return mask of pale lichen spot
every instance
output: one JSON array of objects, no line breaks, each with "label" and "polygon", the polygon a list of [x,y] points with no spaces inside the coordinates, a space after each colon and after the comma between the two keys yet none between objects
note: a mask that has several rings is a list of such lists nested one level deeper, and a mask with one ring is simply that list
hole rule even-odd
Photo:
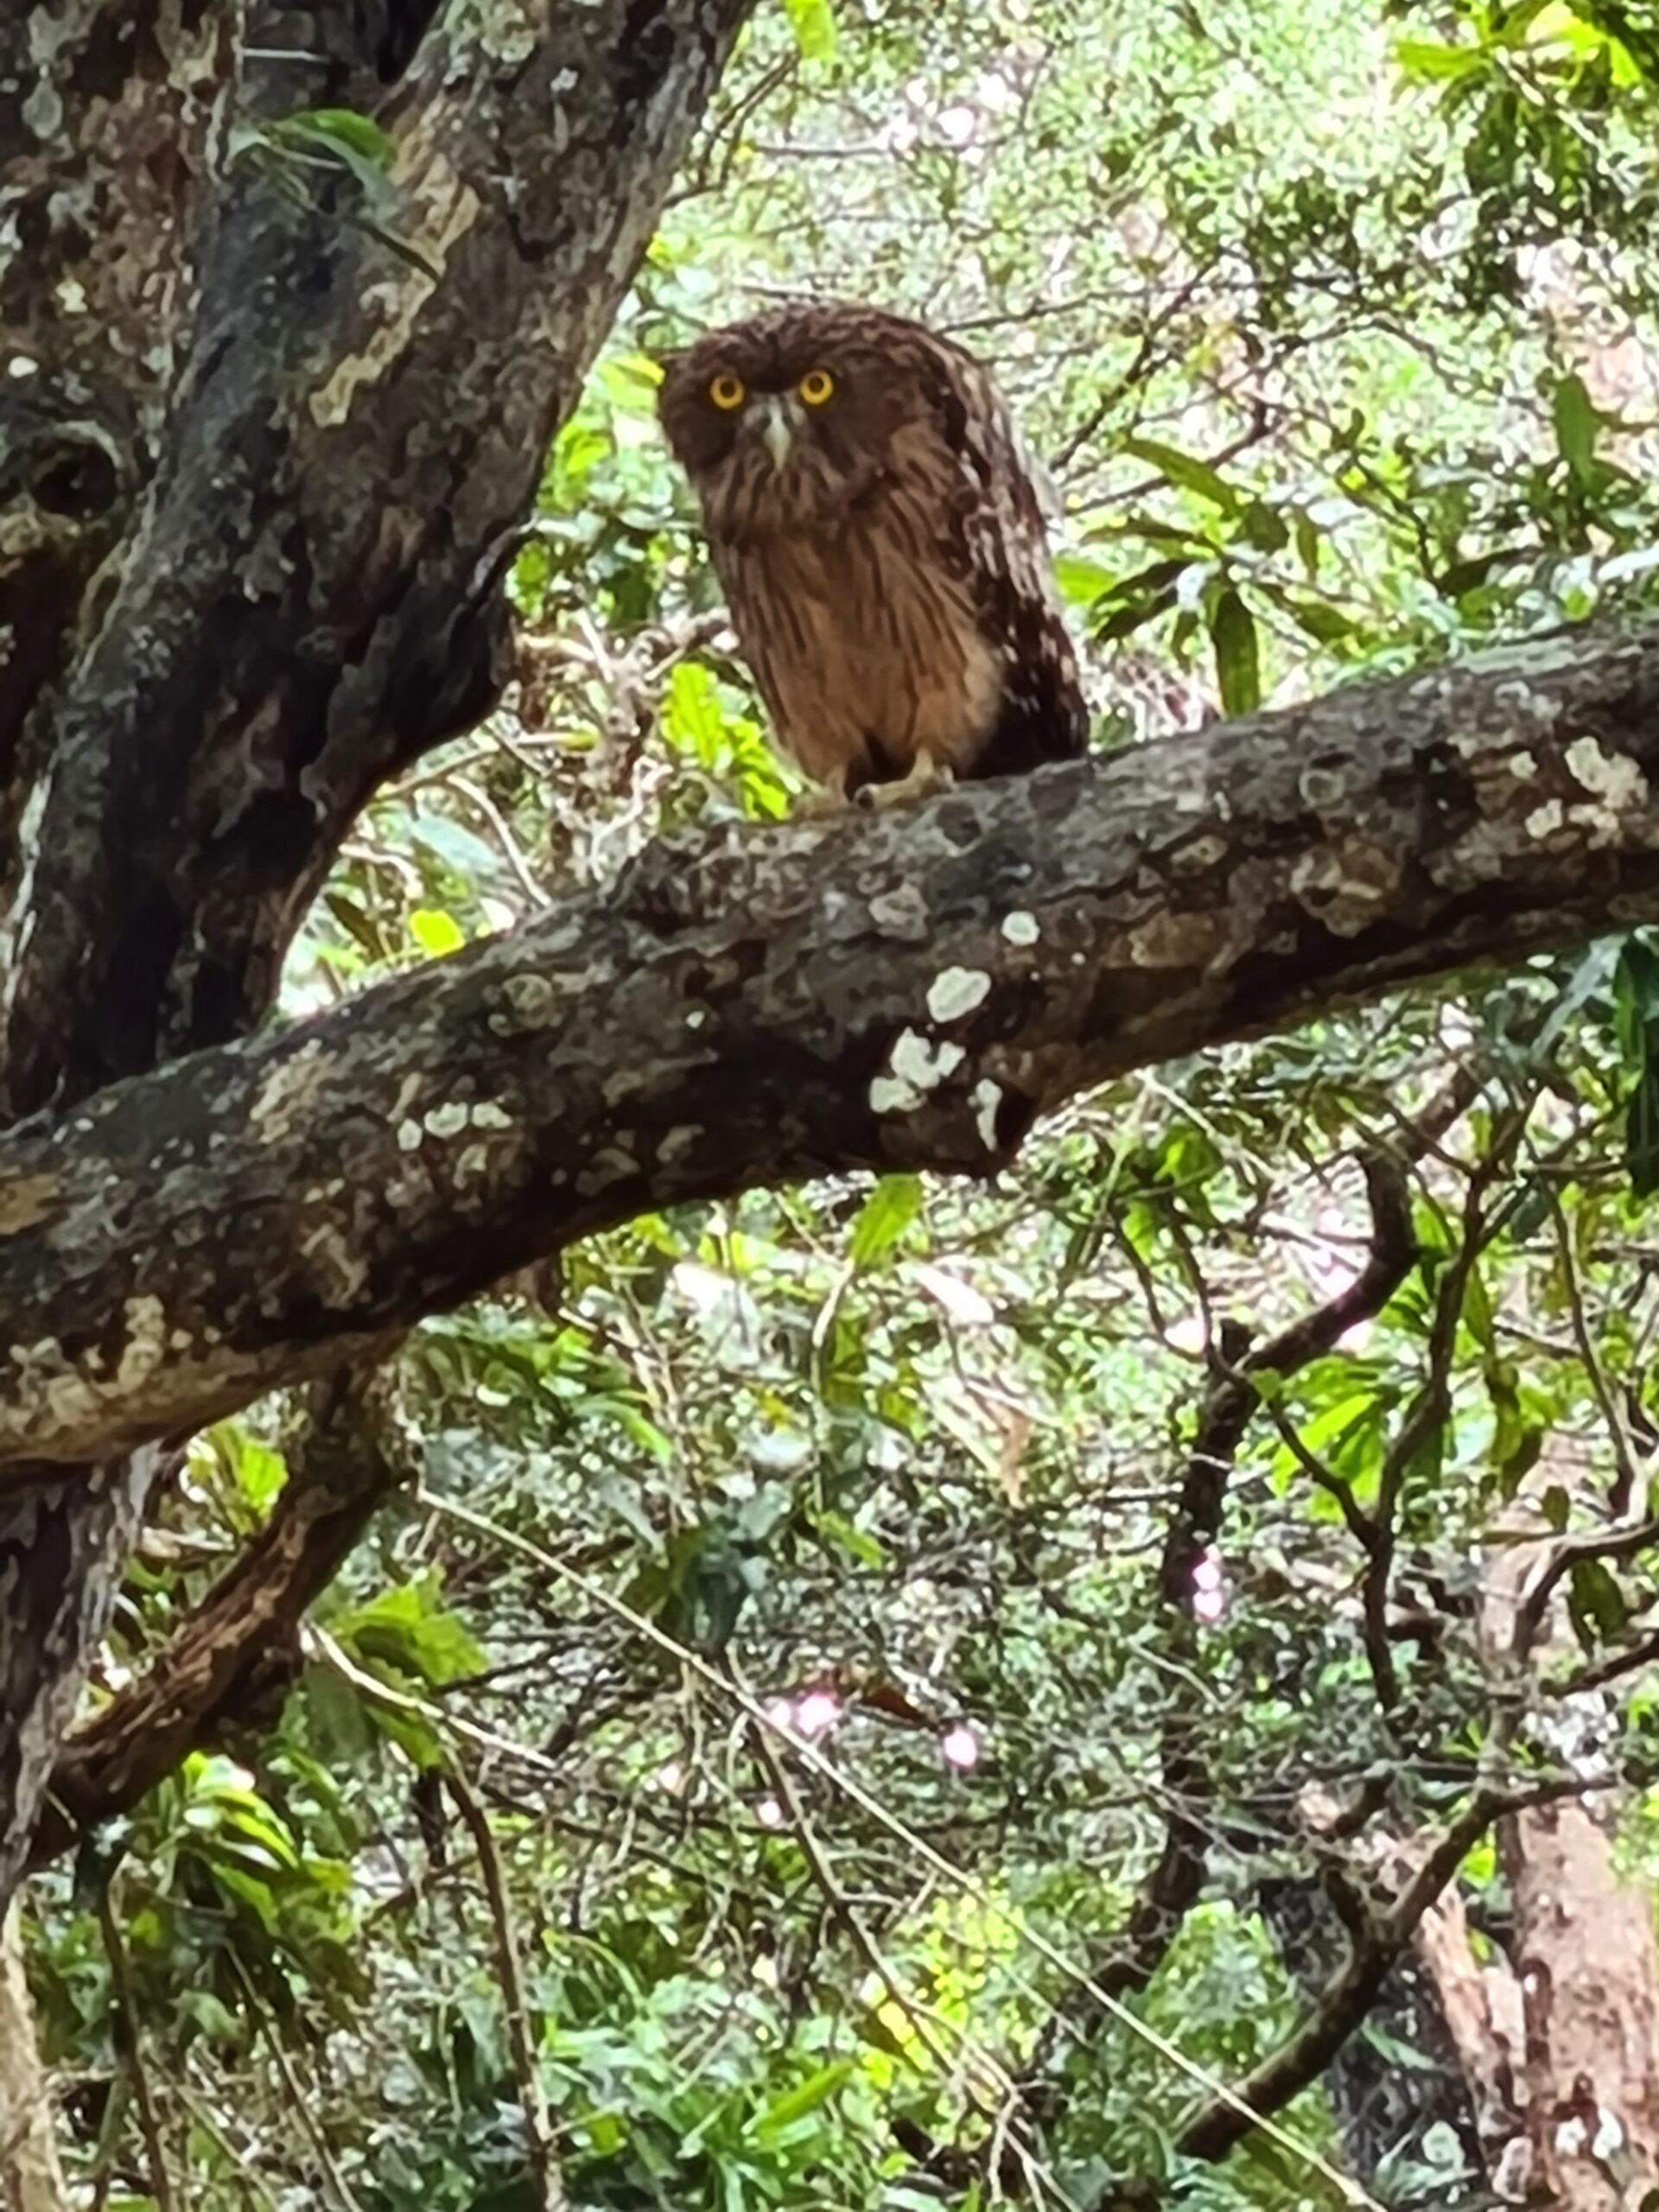
[{"label": "pale lichen spot", "polygon": [[48,1174],[19,1176],[0,1185],[0,1236],[10,1236],[36,1225],[57,1210],[62,1193],[59,1178]]},{"label": "pale lichen spot", "polygon": [[1001,932],[1004,939],[1014,946],[1026,948],[1037,944],[1040,935],[1039,926],[1034,915],[1024,910],[1014,910],[1003,918]]},{"label": "pale lichen spot", "polygon": [[1537,777],[1538,763],[1535,754],[1524,749],[1510,754],[1508,764],[1510,772],[1518,779],[1528,780]]},{"label": "pale lichen spot", "polygon": [[1305,804],[1317,813],[1342,809],[1348,797],[1349,787],[1347,779],[1339,769],[1316,763],[1304,768],[1298,777],[1298,788]]},{"label": "pale lichen spot", "polygon": [[22,382],[39,373],[40,365],[37,359],[20,353],[10,356],[7,364],[7,376],[12,379]]},{"label": "pale lichen spot", "polygon": [[1170,851],[1167,856],[1169,862],[1182,873],[1200,874],[1217,867],[1226,857],[1228,847],[1224,840],[1211,834],[1202,834],[1184,841]]},{"label": "pale lichen spot", "polygon": [[407,1153],[417,1151],[423,1142],[423,1130],[420,1123],[412,1118],[407,1118],[399,1123],[395,1136],[399,1150]]},{"label": "pale lichen spot", "polygon": [[367,1258],[357,1250],[336,1223],[326,1222],[317,1224],[302,1242],[301,1254],[312,1266],[327,1303],[336,1306],[345,1305],[360,1291],[368,1272]]},{"label": "pale lichen spot", "polygon": [[1537,727],[1554,723],[1560,710],[1559,702],[1549,696],[1535,690],[1528,682],[1510,679],[1498,683],[1494,689],[1494,702],[1516,721],[1524,721]]},{"label": "pale lichen spot", "polygon": [[1597,2107],[1597,2127],[1589,2146],[1591,2156],[1605,2164],[1610,2161],[1624,2148],[1627,2139],[1626,2130],[1618,2114],[1606,2105],[1599,2104]]},{"label": "pale lichen spot", "polygon": [[658,1159],[664,1164],[671,1165],[684,1157],[705,1133],[702,1125],[688,1124],[673,1127],[666,1132],[658,1147]]},{"label": "pale lichen spot", "polygon": [[1559,800],[1550,798],[1543,802],[1527,817],[1525,825],[1528,835],[1541,840],[1552,835],[1565,824],[1567,810]]},{"label": "pale lichen spot", "polygon": [[483,1100],[474,1104],[471,1110],[471,1122],[475,1128],[509,1131],[513,1128],[512,1118],[496,1100]]},{"label": "pale lichen spot", "polygon": [[577,1192],[585,1196],[593,1196],[620,1181],[626,1180],[638,1173],[639,1163],[632,1154],[618,1145],[601,1147],[590,1159],[575,1178]]},{"label": "pale lichen spot", "polygon": [[688,1011],[685,1019],[685,1026],[688,1029],[697,1030],[704,1026],[708,1018],[707,1010],[698,1007],[695,1007]]},{"label": "pale lichen spot", "polygon": [[997,1150],[996,1120],[1002,1096],[1000,1085],[987,1077],[976,1084],[971,1095],[971,1103],[975,1116],[976,1129],[986,1149],[992,1152]]},{"label": "pale lichen spot", "polygon": [[468,1125],[469,1109],[464,1102],[448,1101],[429,1109],[423,1118],[423,1126],[427,1133],[437,1139],[447,1140],[462,1133]]},{"label": "pale lichen spot", "polygon": [[166,1358],[168,1332],[165,1313],[161,1300],[152,1294],[141,1294],[125,1301],[121,1312],[125,1340],[113,1380],[118,1391],[135,1390]]},{"label": "pale lichen spot", "polygon": [[1294,893],[1325,927],[1341,936],[1354,935],[1374,921],[1376,907],[1386,902],[1397,888],[1401,872],[1399,859],[1381,847],[1355,838],[1330,848],[1303,854],[1292,868],[1289,885]]},{"label": "pale lichen spot", "polygon": [[914,1109],[924,1103],[929,1092],[945,1081],[965,1059],[964,1048],[949,1040],[931,1039],[912,1029],[903,1031],[889,1051],[887,1070],[873,1080],[869,1096],[872,1110],[879,1115]]},{"label": "pale lichen spot", "polygon": [[463,1147],[455,1162],[454,1173],[457,1182],[476,1181],[487,1175],[490,1163],[489,1148],[482,1144],[472,1144]]},{"label": "pale lichen spot", "polygon": [[[1211,955],[1212,927],[1201,917],[1171,914],[1155,914],[1128,933],[1127,948],[1135,964],[1147,969],[1177,970],[1202,966]],[[1074,955],[1074,964],[1083,965],[1084,955]]]},{"label": "pale lichen spot", "polygon": [[992,979],[987,972],[951,966],[941,970],[929,987],[926,1000],[928,1014],[935,1022],[944,1023],[963,1018],[982,1005],[992,989]]},{"label": "pale lichen spot", "polygon": [[57,137],[63,127],[64,113],[62,99],[54,85],[43,76],[22,103],[18,111],[25,125],[41,141],[48,141]]},{"label": "pale lichen spot", "polygon": [[1580,786],[1616,810],[1642,803],[1647,793],[1647,779],[1639,767],[1626,756],[1608,753],[1594,737],[1586,734],[1566,747],[1565,759],[1567,768]]}]

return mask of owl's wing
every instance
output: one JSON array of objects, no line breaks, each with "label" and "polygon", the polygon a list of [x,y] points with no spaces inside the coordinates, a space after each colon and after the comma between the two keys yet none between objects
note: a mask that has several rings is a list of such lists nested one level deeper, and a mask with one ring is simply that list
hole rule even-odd
[{"label": "owl's wing", "polygon": [[937,421],[953,466],[941,553],[970,585],[982,635],[999,650],[1006,670],[1002,710],[974,770],[980,777],[1022,772],[1046,761],[1079,757],[1087,747],[1088,720],[1074,646],[1061,614],[1054,585],[1041,485],[1058,508],[1052,484],[1030,455],[1008,408],[988,372],[969,356],[941,347],[935,359],[932,395]]}]

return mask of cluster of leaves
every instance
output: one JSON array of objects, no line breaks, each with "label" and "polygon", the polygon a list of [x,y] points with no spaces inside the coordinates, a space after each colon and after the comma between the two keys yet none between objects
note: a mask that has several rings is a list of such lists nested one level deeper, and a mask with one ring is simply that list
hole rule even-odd
[{"label": "cluster of leaves", "polygon": [[[1335,2203],[1332,2184],[1282,2143],[1194,2171],[1180,2145],[1199,2075],[1230,2081],[1279,2044],[1310,1994],[1268,1900],[1320,1898],[1304,1802],[1367,1793],[1389,1834],[1412,1835],[1465,1804],[1494,1724],[1478,1618],[1483,1537],[1525,1495],[1551,1526],[1581,1526],[1659,1432],[1649,1371],[1658,1317],[1642,1205],[1659,1179],[1659,964],[1641,941],[1441,1007],[1421,999],[1121,1085],[1051,1124],[995,1189],[834,1185],[646,1218],[566,1256],[563,1274],[417,1331],[396,1378],[417,1472],[319,1609],[295,1681],[35,1893],[36,1988],[78,2157],[111,2207],[152,2202],[154,2132],[189,2202],[504,2212],[534,2204],[532,2127],[500,1956],[516,1957],[550,2143],[573,2203],[626,2207],[979,2205],[996,2184],[1094,2207],[1126,2176],[1174,2181],[1213,2212]],[[1658,530],[1645,429],[1611,396],[1607,318],[1650,329],[1649,47],[1611,5],[1438,8],[1428,30],[1322,0],[1150,4],[798,0],[760,17],[622,325],[549,458],[537,532],[515,575],[524,647],[507,711],[388,791],[363,820],[295,951],[294,1008],[454,948],[607,872],[662,826],[725,811],[769,819],[789,803],[652,419],[658,348],[785,285],[879,296],[956,328],[994,358],[1068,494],[1059,576],[1089,649],[1103,743],[1642,596]],[[1260,1389],[1194,1619],[1160,1597],[1159,1560],[1230,1328],[1264,1343],[1352,1277],[1373,1234],[1356,1161],[1408,1128],[1462,1071],[1479,1099],[1412,1169],[1418,1262],[1362,1335]],[[294,1433],[281,1406],[200,1439],[130,1580],[99,1694],[169,1635],[282,1489]],[[1647,1630],[1630,1562],[1586,1557],[1566,1584],[1575,1640],[1511,1752],[1522,1769],[1555,1771],[1560,1692]],[[1126,1981],[1141,2033],[1078,1985],[1114,1975],[1136,1887],[1178,1828],[1200,1840],[1203,1893]],[[1400,2122],[1366,2185],[1401,2204],[1454,2202],[1470,2148],[1427,2120]],[[1306,2153],[1359,2156],[1359,2089],[1338,2068],[1281,2116]],[[1596,1744],[1608,1771],[1644,1787],[1652,1694],[1632,1669]],[[1507,1901],[1490,1855],[1467,1874],[1484,1939],[1501,1942]],[[1388,1515],[1384,1618],[1363,1531]],[[1395,2067],[1428,2064],[1378,2015]]]}]

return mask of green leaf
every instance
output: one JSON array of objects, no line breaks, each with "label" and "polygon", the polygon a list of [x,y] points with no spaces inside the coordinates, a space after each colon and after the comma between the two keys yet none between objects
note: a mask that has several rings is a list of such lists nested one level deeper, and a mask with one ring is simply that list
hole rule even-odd
[{"label": "green leaf", "polygon": [[1331,602],[1289,591],[1268,583],[1263,587],[1274,601],[1304,632],[1319,645],[1340,645],[1354,637],[1355,623]]},{"label": "green leaf", "polygon": [[1491,1301],[1478,1267],[1471,1267],[1464,1287],[1462,1319],[1483,1350],[1491,1357],[1495,1353],[1494,1319]]},{"label": "green leaf", "polygon": [[719,766],[726,747],[726,728],[715,679],[710,671],[698,662],[681,661],[672,671],[662,716],[662,734],[673,749],[693,759],[706,772]]},{"label": "green leaf", "polygon": [[820,1536],[858,1563],[875,1570],[887,1567],[889,1554],[877,1539],[836,1511],[826,1510],[814,1516],[814,1525]]},{"label": "green leaf", "polygon": [[1092,604],[1100,597],[1116,588],[1118,580],[1117,571],[1102,562],[1088,556],[1063,551],[1056,556],[1052,566],[1055,582],[1062,598],[1069,604],[1084,607]]},{"label": "green leaf", "polygon": [[1568,1577],[1568,1611],[1581,1644],[1587,1649],[1619,1634],[1629,1619],[1629,1608],[1624,1592],[1605,1562],[1592,1558],[1574,1562]]},{"label": "green leaf", "polygon": [[1409,81],[1421,84],[1453,82],[1487,66],[1485,58],[1478,48],[1460,48],[1425,41],[1402,40],[1395,46],[1395,59],[1403,76]]},{"label": "green leaf", "polygon": [[1220,591],[1210,616],[1210,629],[1223,708],[1230,715],[1253,713],[1261,704],[1262,690],[1256,624],[1236,591],[1229,585]]},{"label": "green leaf", "polygon": [[1635,1196],[1646,1198],[1659,1190],[1659,956],[1644,933],[1632,933],[1622,945],[1612,978],[1615,1027],[1628,1085],[1624,1106],[1624,1161]]},{"label": "green leaf", "polygon": [[486,1662],[481,1649],[461,1622],[441,1608],[434,1583],[429,1579],[390,1588],[365,1604],[351,1610],[332,1624],[333,1634],[346,1649],[363,1662],[376,1662],[434,1687],[442,1687],[483,1670]]},{"label": "green leaf", "polygon": [[1552,409],[1558,449],[1574,477],[1584,482],[1594,474],[1597,433],[1601,418],[1582,379],[1574,372],[1558,380],[1552,397]]},{"label": "green leaf", "polygon": [[384,206],[391,198],[389,171],[395,151],[394,143],[372,118],[347,108],[324,108],[302,111],[260,128],[257,135],[268,145],[297,160],[327,158],[352,174],[369,206]]},{"label": "green leaf", "polygon": [[465,933],[454,917],[442,909],[418,908],[410,912],[408,920],[409,931],[412,938],[429,957],[442,957],[461,949],[466,943]]},{"label": "green leaf", "polygon": [[855,1268],[868,1268],[892,1252],[919,1211],[922,1201],[922,1186],[919,1176],[906,1173],[884,1176],[865,1202],[854,1223],[849,1255]]},{"label": "green leaf", "polygon": [[1130,435],[1122,442],[1124,449],[1157,470],[1169,482],[1192,493],[1230,515],[1237,512],[1242,500],[1213,466],[1160,442]]},{"label": "green leaf", "polygon": [[283,135],[292,139],[313,138],[382,169],[389,168],[395,154],[394,142],[380,125],[368,115],[347,107],[315,108],[284,118],[279,126]]},{"label": "green leaf", "polygon": [[836,24],[832,0],[783,0],[801,55],[809,61],[828,61],[834,57],[836,44]]},{"label": "green leaf", "polygon": [[852,2059],[840,2059],[824,2066],[791,2089],[774,2098],[755,2118],[750,2132],[761,2143],[773,2142],[791,2125],[824,2103],[847,2082],[855,2069]]}]

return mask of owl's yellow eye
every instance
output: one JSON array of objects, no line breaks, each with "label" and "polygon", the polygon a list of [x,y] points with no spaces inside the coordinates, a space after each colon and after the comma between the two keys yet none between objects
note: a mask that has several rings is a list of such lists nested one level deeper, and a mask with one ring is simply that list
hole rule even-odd
[{"label": "owl's yellow eye", "polygon": [[835,382],[830,372],[823,369],[813,369],[803,377],[798,387],[800,397],[808,404],[813,406],[822,405],[830,398],[835,390]]},{"label": "owl's yellow eye", "polygon": [[733,410],[741,404],[746,396],[745,385],[734,375],[722,373],[713,378],[709,388],[709,396],[716,407],[726,411]]}]

